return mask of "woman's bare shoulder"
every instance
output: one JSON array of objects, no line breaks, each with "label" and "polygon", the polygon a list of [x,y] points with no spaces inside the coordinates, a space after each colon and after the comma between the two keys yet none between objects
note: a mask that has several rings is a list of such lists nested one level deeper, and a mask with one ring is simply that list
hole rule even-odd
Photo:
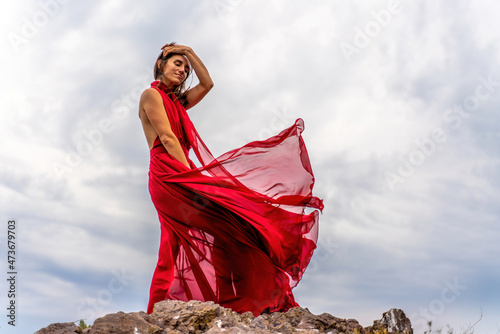
[{"label": "woman's bare shoulder", "polygon": [[142,107],[146,104],[151,105],[151,104],[155,105],[159,105],[162,104],[162,99],[161,95],[156,89],[152,88],[146,88],[141,95],[139,103]]},{"label": "woman's bare shoulder", "polygon": [[141,99],[146,98],[160,98],[161,100],[161,96],[160,94],[156,89],[151,87],[144,90],[141,96]]}]

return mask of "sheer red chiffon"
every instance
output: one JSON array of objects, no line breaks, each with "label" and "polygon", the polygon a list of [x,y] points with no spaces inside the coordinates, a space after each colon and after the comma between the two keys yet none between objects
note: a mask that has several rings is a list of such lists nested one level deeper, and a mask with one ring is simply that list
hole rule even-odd
[{"label": "sheer red chiffon", "polygon": [[[157,210],[161,226],[161,239],[157,265],[153,275],[147,312],[151,314],[155,303],[166,299],[212,301],[241,313],[250,311],[256,316],[264,312],[284,311],[299,305],[295,302],[292,290],[300,280],[311,258],[317,242],[319,210],[323,209],[322,201],[312,195],[314,179],[307,152],[301,134],[304,128],[303,122],[300,118],[294,124],[277,135],[263,141],[255,141],[214,158],[199,136],[182,105],[176,100],[169,97],[155,81],[150,85],[160,92],[173,131],[180,141],[191,168],[185,166],[170,155],[157,138],[150,154],[149,189],[152,200]],[[198,167],[188,158],[189,149],[193,150],[202,166]]]}]

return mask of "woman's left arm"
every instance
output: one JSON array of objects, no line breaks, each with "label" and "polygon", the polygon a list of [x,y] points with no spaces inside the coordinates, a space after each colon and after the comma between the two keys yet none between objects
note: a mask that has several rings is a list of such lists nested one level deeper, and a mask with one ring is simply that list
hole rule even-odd
[{"label": "woman's left arm", "polygon": [[185,108],[188,109],[192,107],[202,100],[206,95],[210,91],[214,84],[211,78],[207,69],[201,60],[191,48],[187,46],[180,45],[176,45],[170,46],[170,44],[166,44],[162,49],[164,50],[164,56],[170,53],[178,53],[186,56],[198,78],[199,82],[196,86],[188,90],[186,94],[186,98],[187,104]]}]

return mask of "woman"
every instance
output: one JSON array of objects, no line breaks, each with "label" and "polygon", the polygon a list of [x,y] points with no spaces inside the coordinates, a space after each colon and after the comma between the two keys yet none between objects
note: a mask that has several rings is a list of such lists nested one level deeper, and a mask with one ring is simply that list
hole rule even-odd
[{"label": "woman", "polygon": [[[253,142],[228,152],[215,159],[202,141],[185,111],[198,104],[214,85],[205,66],[191,48],[173,43],[165,45],[155,64],[154,76],[156,81],[141,96],[139,114],[150,150],[149,190],[160,220],[161,238],[157,265],[153,276],[147,313],[151,313],[156,302],[167,299],[212,301],[241,313],[250,311],[256,316],[264,312],[285,311],[298,305],[294,300],[292,289],[299,282],[316,246],[318,226],[318,210],[305,214],[306,207],[322,210],[322,201],[311,194],[314,180],[305,145],[300,135],[303,129],[303,121],[299,118],[293,126],[266,140]],[[186,91],[184,84],[193,68],[200,83]],[[188,156],[191,148],[202,166],[198,168]]]}]

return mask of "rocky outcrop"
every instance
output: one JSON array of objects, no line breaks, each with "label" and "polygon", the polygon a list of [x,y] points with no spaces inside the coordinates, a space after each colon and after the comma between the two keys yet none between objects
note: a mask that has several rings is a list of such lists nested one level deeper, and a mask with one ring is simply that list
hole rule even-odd
[{"label": "rocky outcrop", "polygon": [[129,313],[119,312],[96,319],[92,326],[84,330],[72,323],[62,323],[52,324],[36,332],[35,334],[123,334],[155,334],[206,333],[210,334],[223,333],[228,334],[253,333],[257,334],[272,333],[324,333],[339,334],[343,333],[370,334],[392,333],[397,334],[413,334],[411,323],[402,310],[393,309],[383,314],[382,319],[374,321],[373,325],[364,328],[354,319],[344,319],[335,317],[327,313],[315,315],[305,308],[297,307],[283,313],[277,312],[254,317],[250,312],[239,314],[211,302],[191,301],[187,302],[168,300],[156,303],[153,314],[149,315],[144,312],[135,312]]}]

